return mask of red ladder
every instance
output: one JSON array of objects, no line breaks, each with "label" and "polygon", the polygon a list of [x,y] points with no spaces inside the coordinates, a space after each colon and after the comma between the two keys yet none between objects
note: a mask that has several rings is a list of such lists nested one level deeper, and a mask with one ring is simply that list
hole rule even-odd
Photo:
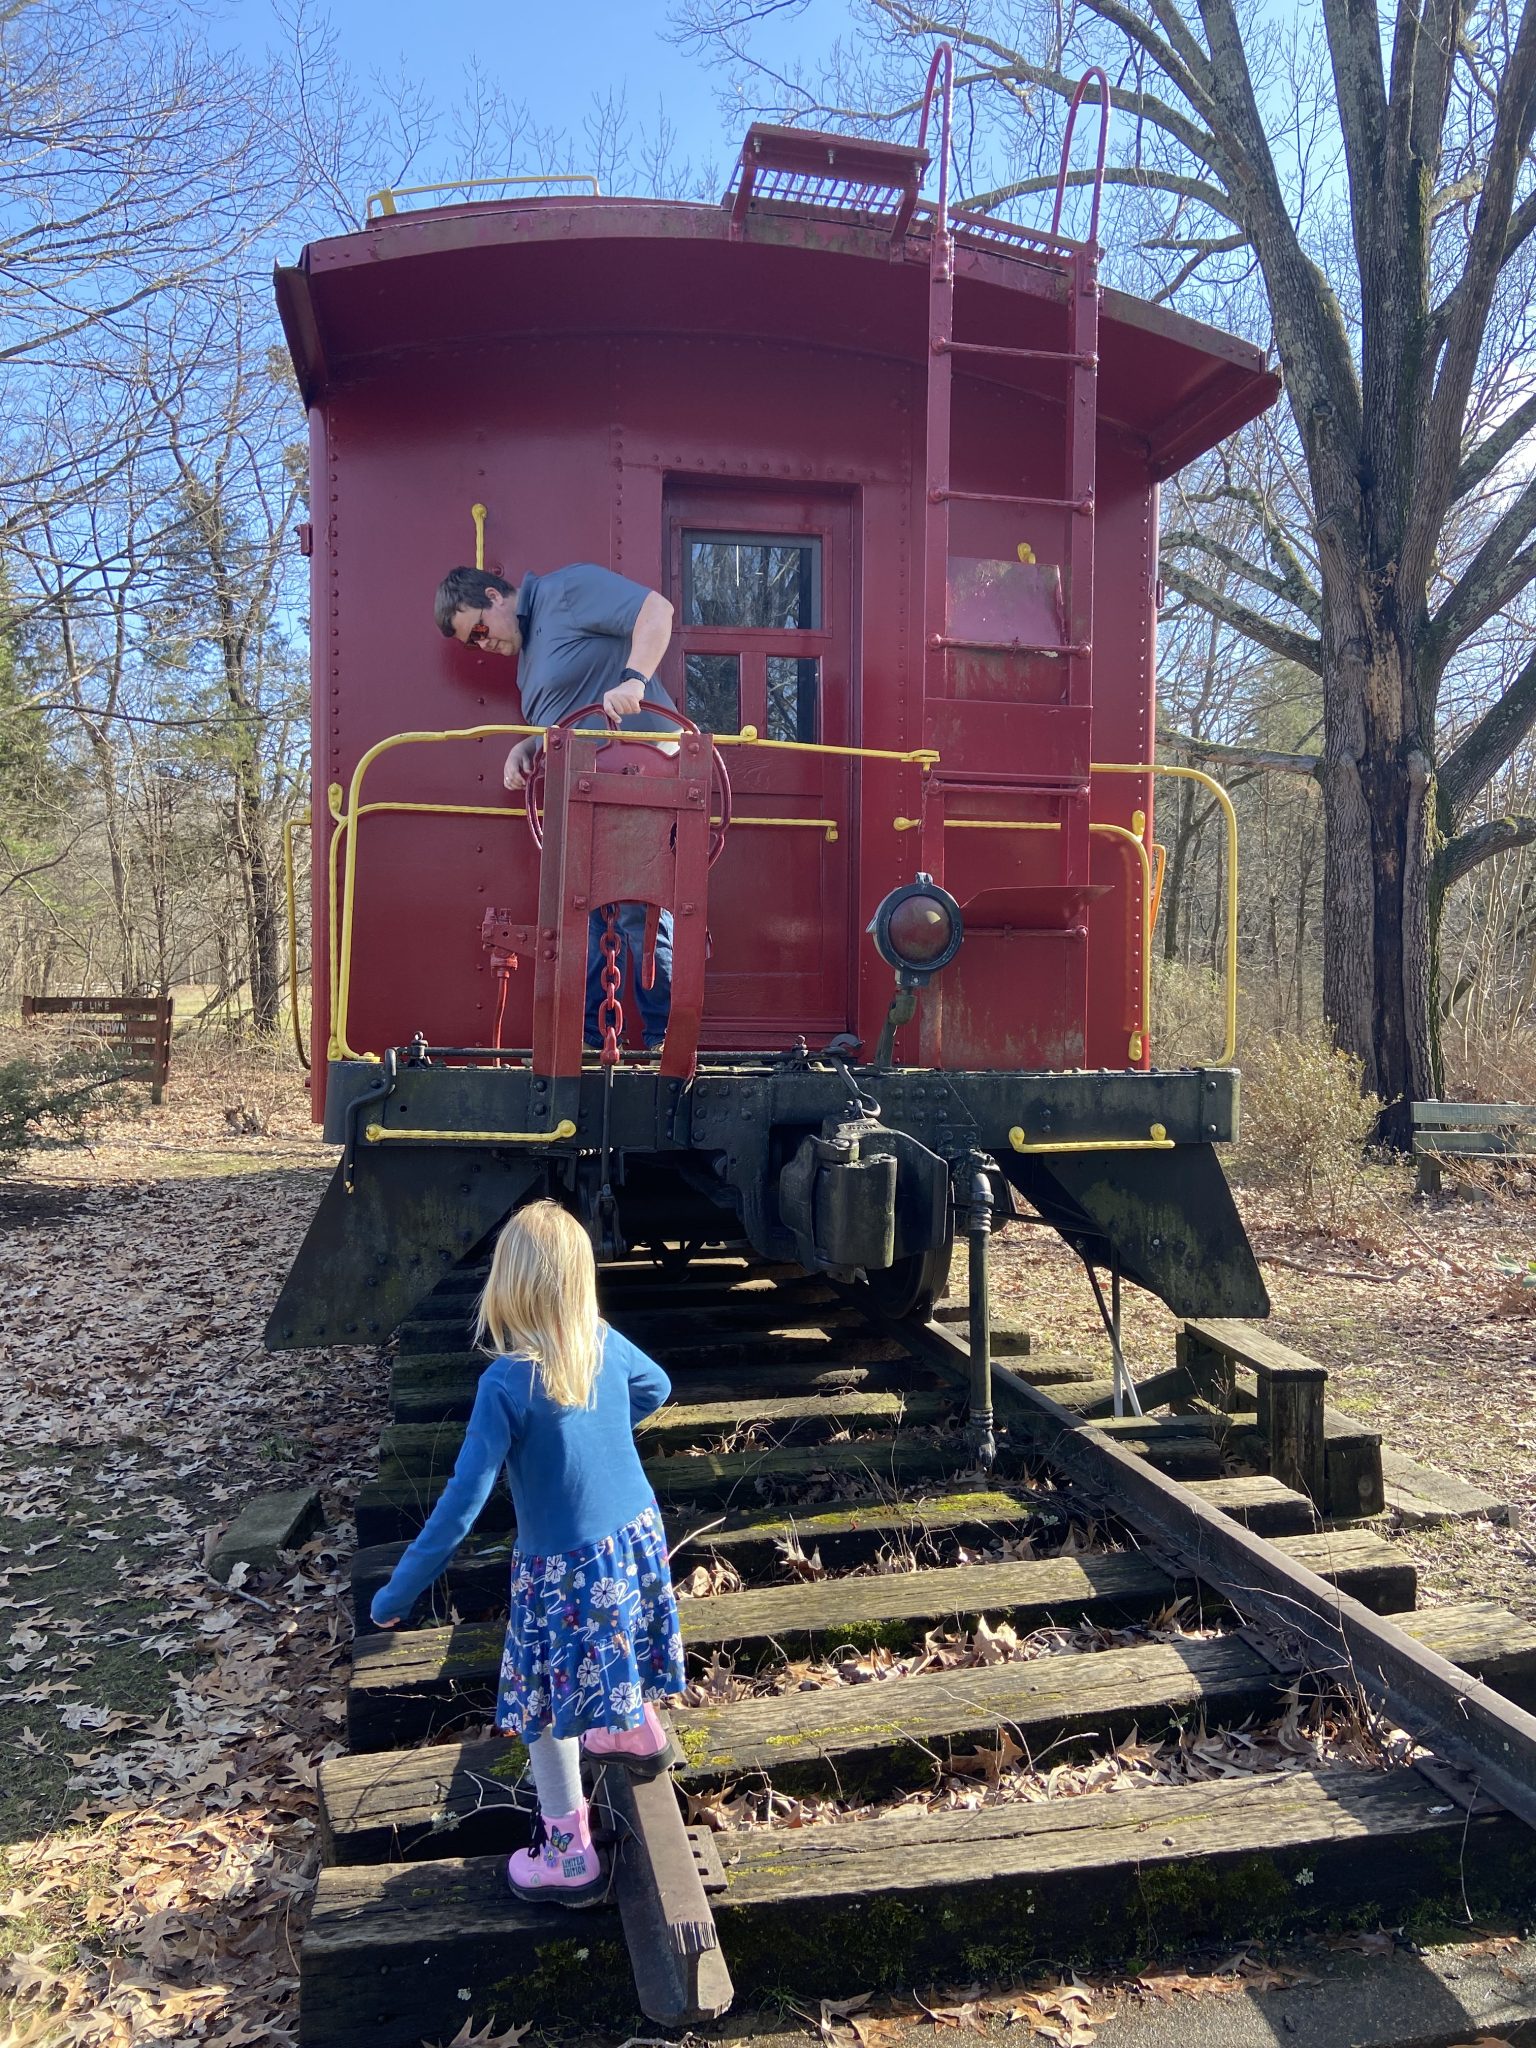
[{"label": "red ladder", "polygon": [[[925,146],[937,94],[940,108],[939,189],[931,225],[926,413],[926,469],[923,516],[923,668],[926,741],[954,760],[961,731],[980,725],[979,706],[957,703],[953,672],[957,656],[1053,657],[1064,670],[1059,706],[1040,706],[1053,741],[1039,762],[937,770],[929,779],[923,815],[923,867],[943,878],[946,800],[990,794],[1037,797],[1056,817],[1059,854],[1057,891],[1021,891],[1009,914],[1022,926],[1061,931],[1065,917],[1083,917],[1089,878],[1089,755],[1091,734],[1099,301],[1097,236],[1107,144],[1109,87],[1102,70],[1087,71],[1076,90],[1066,119],[1049,233],[949,206],[949,172],[953,82],[953,50],[941,43],[929,68],[918,147]],[[970,637],[951,632],[951,506],[975,503],[1066,515],[1066,541],[1061,566],[1061,638],[1031,642]],[[1058,365],[1065,373],[1063,480],[1057,496],[956,489],[950,471],[955,358]],[[955,230],[968,240],[1026,256],[1059,271],[1065,284],[1066,335],[1064,348],[1025,348],[957,336],[955,329]],[[1088,237],[1079,243],[1060,233],[1077,111],[1092,83],[1097,83],[1101,116]],[[937,1063],[942,1057],[942,1001],[929,1003],[920,1058]],[[972,732],[962,746],[966,758],[976,764],[987,752]],[[1047,909],[1043,900],[1055,893],[1059,905]]]}]

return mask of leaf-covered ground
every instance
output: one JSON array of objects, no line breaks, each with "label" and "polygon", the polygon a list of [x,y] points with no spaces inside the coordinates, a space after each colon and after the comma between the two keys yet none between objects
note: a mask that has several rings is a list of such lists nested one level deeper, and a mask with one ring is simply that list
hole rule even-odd
[{"label": "leaf-covered ground", "polygon": [[[259,1331],[334,1156],[311,1135],[303,1094],[291,1074],[208,1055],[181,1061],[164,1108],[114,1122],[89,1151],[45,1154],[0,1194],[0,1658],[0,1735],[7,1762],[0,1799],[0,2018],[7,2043],[115,2048],[187,2041],[214,2048],[279,2048],[294,2038],[297,1952],[316,1866],[314,1769],[339,1747],[350,1626],[345,1595],[351,1505],[385,1416],[385,1368],[373,1353],[267,1355]],[[1536,1323],[1502,1266],[1532,1256],[1536,1210],[1529,1197],[1413,1206],[1388,1182],[1350,1241],[1308,1239],[1262,1196],[1245,1201],[1273,1296],[1277,1331],[1333,1367],[1332,1399],[1380,1422],[1391,1441],[1536,1510]],[[1032,1986],[999,1998],[972,1987],[871,2007],[854,1986],[828,1986],[828,2004],[780,2022],[846,2048],[882,2048],[910,2027],[1113,2044],[1112,2014],[1131,2001],[1177,2002],[1293,1983],[1311,1965],[1246,1955],[1128,1987]],[[998,1309],[1043,1339],[1107,1357],[1075,1262],[1048,1232],[1018,1228],[998,1244]],[[323,1489],[324,1527],[282,1570],[222,1588],[203,1569],[210,1542],[252,1494],[308,1483]],[[1536,1614],[1536,1575],[1524,1533],[1481,1526],[1408,1539],[1437,1589],[1487,1593]],[[1172,1322],[1154,1305],[1133,1300],[1128,1323],[1134,1364],[1168,1355]]]}]

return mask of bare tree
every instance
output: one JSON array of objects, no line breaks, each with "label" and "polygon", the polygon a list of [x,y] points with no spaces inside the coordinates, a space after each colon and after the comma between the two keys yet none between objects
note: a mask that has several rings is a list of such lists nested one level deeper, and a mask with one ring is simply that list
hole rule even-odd
[{"label": "bare tree", "polygon": [[[1243,597],[1225,592],[1187,558],[1165,570],[1169,583],[1260,644],[1321,678],[1325,722],[1319,767],[1328,827],[1323,994],[1337,1041],[1363,1059],[1366,1084],[1388,1101],[1383,1135],[1406,1140],[1409,1102],[1437,1091],[1435,931],[1446,888],[1491,854],[1536,840],[1536,816],[1475,817],[1478,798],[1536,721],[1536,658],[1494,678],[1479,716],[1446,747],[1439,718],[1443,680],[1536,578],[1536,489],[1522,464],[1536,416],[1526,337],[1536,205],[1531,145],[1536,119],[1536,0],[1515,11],[1457,0],[1400,0],[1393,9],[1333,0],[1285,25],[1230,0],[1084,0],[1073,10],[1039,4],[1023,39],[1019,8],[971,0],[862,0],[865,41],[822,80],[781,68],[768,82],[765,104],[780,118],[910,123],[914,67],[940,37],[957,44],[968,101],[960,135],[962,179],[976,202],[1001,203],[1046,186],[1047,112],[1069,94],[1085,62],[1106,63],[1123,121],[1110,185],[1152,213],[1138,259],[1166,297],[1239,300],[1247,279],[1260,283],[1285,383],[1314,548],[1309,561],[1275,522],[1256,519],[1254,549],[1221,557],[1245,579]],[[796,10],[758,0],[681,0],[677,18],[683,39],[750,69],[754,27]],[[988,119],[1010,139],[1004,178],[977,125]]]}]

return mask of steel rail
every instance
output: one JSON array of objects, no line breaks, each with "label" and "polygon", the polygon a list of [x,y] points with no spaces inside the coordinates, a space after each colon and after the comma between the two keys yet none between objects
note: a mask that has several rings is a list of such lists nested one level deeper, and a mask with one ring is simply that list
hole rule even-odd
[{"label": "steel rail", "polygon": [[[1368,1700],[1517,1817],[1536,1827],[1536,1718],[1188,1491],[998,1362],[993,1363],[993,1381],[998,1414],[1026,1432],[1039,1455],[1145,1537],[1175,1567],[1197,1578],[1271,1635],[1292,1643],[1320,1671],[1352,1678]],[[947,1326],[888,1317],[871,1309],[871,1321],[924,1361],[964,1381],[969,1373],[969,1344]]]}]

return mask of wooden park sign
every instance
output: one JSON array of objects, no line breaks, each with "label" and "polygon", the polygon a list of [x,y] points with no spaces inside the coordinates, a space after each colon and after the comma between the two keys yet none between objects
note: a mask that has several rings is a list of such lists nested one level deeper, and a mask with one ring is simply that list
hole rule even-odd
[{"label": "wooden park sign", "polygon": [[24,1024],[43,1017],[71,1017],[118,1054],[120,1062],[116,1077],[123,1080],[148,1080],[151,1086],[151,1103],[160,1104],[168,1074],[174,1000],[169,996],[81,996],[35,997],[23,995],[20,1004]]}]

